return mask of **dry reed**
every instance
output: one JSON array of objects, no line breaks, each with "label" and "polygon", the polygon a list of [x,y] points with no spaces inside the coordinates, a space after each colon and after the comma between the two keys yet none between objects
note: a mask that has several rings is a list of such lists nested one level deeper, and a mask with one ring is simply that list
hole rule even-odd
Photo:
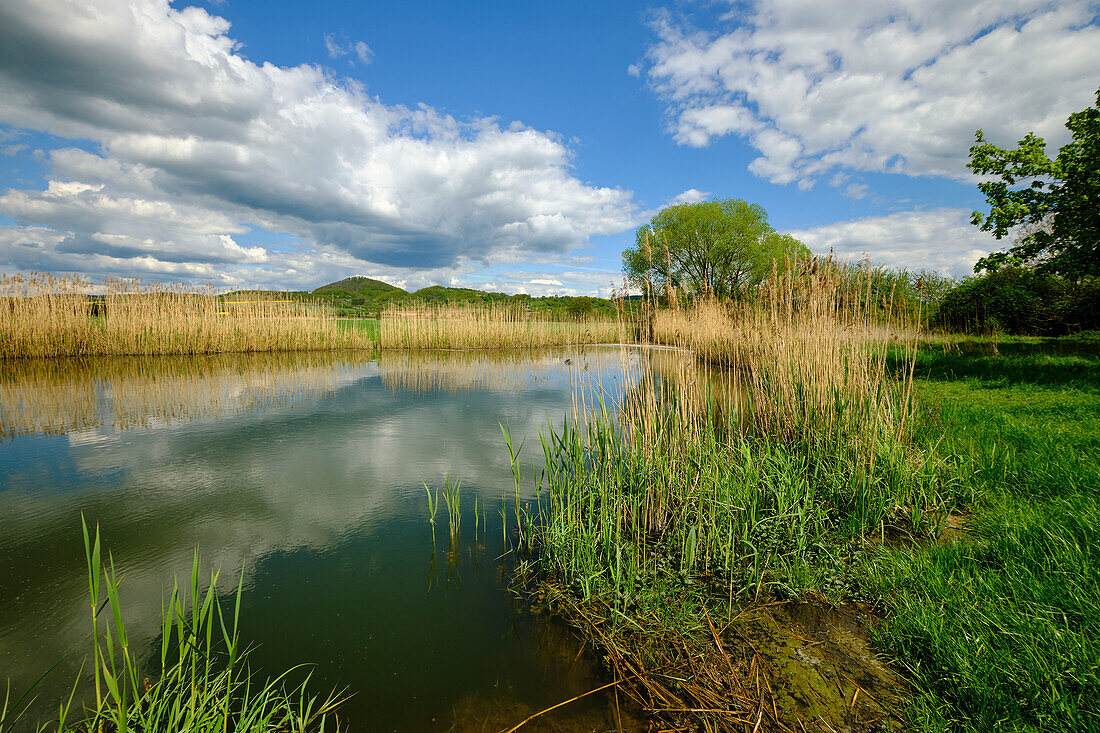
[{"label": "dry reed", "polygon": [[212,288],[108,278],[95,287],[88,278],[32,273],[0,276],[0,359],[30,357],[180,354],[281,351],[371,347],[370,335],[340,324],[325,307],[315,304],[291,300],[271,293],[225,297]]},{"label": "dry reed", "polygon": [[690,349],[705,361],[730,367],[750,405],[752,431],[789,442],[816,436],[830,440],[843,435],[871,445],[882,439],[901,439],[911,422],[910,379],[896,380],[886,367],[887,344],[900,342],[912,351],[918,334],[909,320],[894,309],[892,298],[873,291],[873,270],[853,268],[829,259],[814,259],[778,264],[753,297],[734,304],[703,298],[691,307],[656,311],[652,322],[655,341]]},{"label": "dry reed", "polygon": [[793,731],[780,717],[766,661],[747,644],[722,644],[728,622],[720,631],[713,626],[708,615],[694,618],[689,634],[683,629],[668,629],[652,618],[642,618],[631,624],[610,624],[606,618],[615,612],[600,601],[578,603],[555,585],[541,585],[541,600],[554,613],[576,628],[597,647],[621,689],[634,705],[650,717],[650,729],[724,731],[774,730]]},{"label": "dry reed", "polygon": [[530,312],[521,305],[505,304],[501,305],[429,306],[412,306],[392,307],[381,313],[380,340],[382,349],[472,349],[523,348],[602,343],[620,343],[625,341],[628,329],[618,320],[584,319],[556,321]]}]

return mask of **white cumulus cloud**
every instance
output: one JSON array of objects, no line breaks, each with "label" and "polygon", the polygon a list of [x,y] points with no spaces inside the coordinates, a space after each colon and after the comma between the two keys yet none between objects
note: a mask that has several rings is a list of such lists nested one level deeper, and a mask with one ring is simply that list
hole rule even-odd
[{"label": "white cumulus cloud", "polygon": [[650,86],[668,106],[671,134],[681,144],[702,147],[718,136],[739,135],[761,154],[749,166],[752,173],[777,184],[796,182],[804,189],[835,168],[969,179],[964,165],[975,129],[982,128],[999,144],[1011,144],[1029,130],[1058,141],[1065,137],[1063,125],[1069,113],[1089,106],[1097,86],[1100,66],[1100,34],[1095,3],[1083,0],[1054,3],[1043,0],[892,0],[870,3],[818,0],[773,0],[732,4],[718,28],[697,28],[665,11],[653,23],[658,39],[647,52],[645,75]]},{"label": "white cumulus cloud", "polygon": [[705,200],[710,196],[710,192],[701,191],[694,188],[690,188],[678,194],[670,200],[670,204],[677,205],[687,203],[697,203]]},{"label": "white cumulus cloud", "polygon": [[[174,8],[165,0],[34,0],[0,4],[0,123],[94,142],[97,151],[52,150],[46,191],[9,190],[0,199],[0,210],[20,225],[3,237],[4,248],[31,242],[50,251],[42,261],[69,271],[87,267],[118,271],[131,259],[136,270],[178,273],[183,265],[207,271],[214,262],[238,268],[218,271],[222,279],[275,278],[289,270],[288,282],[320,281],[334,261],[415,278],[512,258],[561,258],[593,236],[628,230],[636,215],[629,191],[585,183],[571,172],[571,151],[557,134],[488,118],[460,119],[428,106],[389,105],[354,83],[312,64],[284,68],[240,56],[228,22],[197,7]],[[252,227],[289,234],[302,244],[292,253],[268,246],[239,246],[236,240]],[[369,46],[331,39],[331,52],[368,60]],[[0,247],[0,268],[26,261]]]},{"label": "white cumulus cloud", "polygon": [[872,216],[786,232],[803,242],[816,254],[834,253],[843,259],[854,262],[866,256],[876,265],[914,270],[931,270],[947,276],[962,277],[971,274],[977,260],[994,250],[1007,246],[1008,242],[1000,242],[970,224],[970,210],[946,207],[927,211],[909,211],[880,216]]}]

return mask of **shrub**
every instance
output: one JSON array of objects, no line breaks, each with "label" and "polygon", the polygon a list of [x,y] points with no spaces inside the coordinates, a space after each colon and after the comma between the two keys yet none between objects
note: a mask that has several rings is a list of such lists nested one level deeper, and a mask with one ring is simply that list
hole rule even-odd
[{"label": "shrub", "polygon": [[1040,274],[1021,268],[1005,268],[985,275],[965,280],[943,298],[933,319],[933,326],[954,331],[974,333],[1002,332],[1025,335],[1061,335],[1083,326],[1067,322],[1067,315],[1073,309],[1075,288],[1056,276]]}]

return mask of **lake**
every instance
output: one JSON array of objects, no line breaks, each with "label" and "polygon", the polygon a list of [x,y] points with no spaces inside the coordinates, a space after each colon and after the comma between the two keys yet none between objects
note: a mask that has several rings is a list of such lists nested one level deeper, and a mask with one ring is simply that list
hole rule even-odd
[{"label": "lake", "polygon": [[[538,432],[561,424],[579,402],[601,394],[613,403],[643,369],[684,370],[691,359],[677,352],[621,347],[576,348],[534,352],[314,353],[2,362],[0,374],[0,672],[17,695],[62,656],[66,660],[42,682],[33,715],[45,719],[71,685],[90,646],[86,573],[79,518],[98,525],[120,571],[131,646],[151,657],[159,646],[159,610],[175,576],[187,576],[197,546],[205,568],[221,568],[219,587],[228,603],[243,568],[242,638],[254,647],[252,664],[267,673],[311,662],[316,693],[346,686],[354,695],[341,712],[353,730],[448,730],[459,719],[458,729],[497,730],[609,680],[572,634],[537,614],[509,588],[514,559],[505,550],[514,522],[501,519],[501,497],[515,498],[514,480],[502,425],[522,448],[523,502],[535,499],[531,467],[544,465]],[[614,729],[615,696],[590,695],[545,719],[557,729]],[[442,487],[445,476],[461,481],[462,533],[452,547],[443,506],[432,535],[424,486]]]}]

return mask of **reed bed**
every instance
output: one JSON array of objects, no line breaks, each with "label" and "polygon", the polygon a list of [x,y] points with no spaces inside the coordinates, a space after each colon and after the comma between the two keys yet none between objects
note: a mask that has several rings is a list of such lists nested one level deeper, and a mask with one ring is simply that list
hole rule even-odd
[{"label": "reed bed", "polygon": [[582,319],[554,321],[540,315],[536,318],[521,305],[505,305],[429,306],[412,306],[392,307],[382,312],[380,323],[380,344],[383,349],[497,349],[626,342],[630,329],[619,320]]},{"label": "reed bed", "polygon": [[[689,616],[674,599],[690,588],[705,588],[709,604],[722,597],[730,620],[741,606],[787,598],[841,600],[860,592],[861,564],[870,548],[890,539],[933,535],[945,511],[938,464],[912,448],[911,361],[899,380],[886,364],[886,343],[909,340],[907,324],[894,320],[888,302],[862,296],[858,280],[832,263],[793,263],[773,276],[753,301],[732,306],[707,300],[689,309],[655,313],[653,333],[664,342],[693,349],[700,358],[726,368],[719,385],[673,369],[639,371],[625,380],[633,386],[614,402],[601,396],[579,406],[575,417],[544,437],[543,514],[534,525],[540,564],[552,586],[565,590],[583,612],[573,614],[600,644],[596,626],[617,627],[687,629]],[[738,686],[725,703],[682,700],[684,710],[703,710],[695,725],[709,729],[731,729],[745,710]],[[799,715],[788,710],[788,724]]]},{"label": "reed bed", "polygon": [[851,268],[830,259],[787,262],[782,270],[777,264],[772,275],[751,297],[735,303],[703,298],[691,307],[656,311],[653,320],[654,341],[693,350],[702,360],[730,368],[753,396],[753,421],[758,432],[790,441],[820,435],[830,440],[840,433],[869,447],[878,441],[882,430],[891,434],[885,440],[902,439],[911,422],[911,378],[897,382],[886,368],[888,345],[899,344],[912,355],[919,335],[908,312],[894,308],[892,298],[876,291],[873,270]]},{"label": "reed bed", "polygon": [[280,351],[373,347],[371,334],[341,323],[320,305],[292,300],[269,293],[223,296],[212,288],[108,278],[97,284],[85,278],[34,273],[0,276],[0,359],[67,356],[183,354]]}]

